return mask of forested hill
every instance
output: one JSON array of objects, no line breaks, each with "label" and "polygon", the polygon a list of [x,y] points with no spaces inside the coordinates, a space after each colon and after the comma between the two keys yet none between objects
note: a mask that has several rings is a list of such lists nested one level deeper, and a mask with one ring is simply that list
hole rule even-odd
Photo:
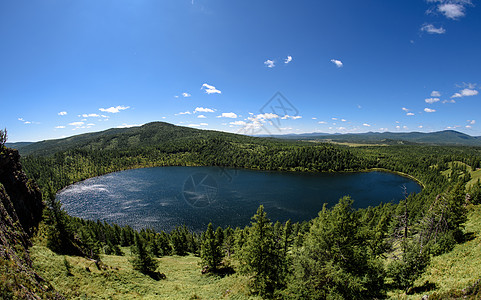
[{"label": "forested hill", "polygon": [[126,169],[146,167],[169,166],[216,166],[255,169],[289,171],[352,171],[376,167],[373,161],[353,154],[350,149],[333,145],[311,143],[254,137],[223,132],[202,130],[177,126],[160,122],[155,122],[138,127],[123,129],[111,129],[101,132],[85,134],[57,140],[44,141],[21,148],[23,163],[28,174],[38,182],[41,187],[51,186],[57,190],[75,182],[88,178]]},{"label": "forested hill", "polygon": [[446,130],[444,131],[426,133],[418,132],[400,133],[386,132],[378,132],[339,134],[330,134],[320,133],[302,134],[282,135],[274,136],[277,138],[296,140],[324,141],[329,141],[345,143],[381,144],[391,145],[400,144],[416,144],[439,145],[473,146],[481,146],[481,137],[476,137],[452,130]]},{"label": "forested hill", "polygon": [[163,122],[152,122],[139,127],[123,128],[114,128],[99,132],[89,133],[83,134],[61,139],[47,140],[27,145],[19,148],[21,155],[47,155],[66,150],[71,149],[106,150],[124,150],[130,148],[148,147],[157,146],[161,144],[180,144],[194,140],[217,137],[217,138],[247,142],[260,141],[262,138],[257,138],[217,131],[203,130],[179,126]]}]

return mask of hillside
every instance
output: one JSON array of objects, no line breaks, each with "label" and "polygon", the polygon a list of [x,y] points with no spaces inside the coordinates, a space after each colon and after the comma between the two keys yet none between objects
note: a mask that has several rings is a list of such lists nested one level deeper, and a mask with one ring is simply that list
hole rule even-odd
[{"label": "hillside", "polygon": [[31,245],[30,239],[42,216],[43,205],[40,191],[35,183],[28,180],[19,163],[19,156],[17,151],[0,147],[0,154],[0,299],[28,299],[51,298],[61,299],[62,297],[57,294],[50,284],[37,274],[33,268],[28,249]]},{"label": "hillside", "polygon": [[259,142],[264,139],[252,137],[216,131],[206,130],[202,130],[186,127],[178,126],[163,122],[152,122],[139,127],[123,128],[114,128],[99,132],[89,133],[83,134],[61,139],[43,141],[23,146],[19,150],[22,155],[47,155],[70,149],[103,150],[121,150],[131,148],[152,147],[169,144],[181,144],[185,142],[208,138],[217,138],[231,140],[238,140],[244,142]]},{"label": "hillside", "polygon": [[467,146],[481,146],[481,137],[474,137],[466,134],[451,130],[427,133],[415,132],[406,133],[381,132],[372,132],[355,134],[351,133],[347,134],[326,134],[320,133],[289,135],[276,135],[277,138],[297,140],[320,141],[330,141],[342,143],[373,144],[383,144],[387,145],[406,144],[446,145]]}]

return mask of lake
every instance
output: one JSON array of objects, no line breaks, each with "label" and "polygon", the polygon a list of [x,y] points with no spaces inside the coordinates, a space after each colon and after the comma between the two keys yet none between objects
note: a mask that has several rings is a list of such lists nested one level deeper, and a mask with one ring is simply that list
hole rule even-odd
[{"label": "lake", "polygon": [[382,172],[340,173],[303,173],[263,171],[214,167],[159,167],[123,171],[89,179],[72,185],[57,193],[57,199],[62,202],[64,208],[70,215],[92,220],[99,220],[122,225],[129,225],[135,229],[150,228],[157,230],[171,231],[176,225],[186,225],[193,231],[205,230],[209,222],[222,227],[230,226],[235,227],[248,225],[260,204],[264,205],[265,210],[272,221],[285,221],[289,219],[294,222],[308,220],[315,218],[325,202],[332,207],[343,195],[350,195],[354,200],[355,208],[364,208],[388,202],[397,202],[404,198],[404,186],[408,194],[421,192],[421,187],[415,182],[405,177],[390,173]]}]

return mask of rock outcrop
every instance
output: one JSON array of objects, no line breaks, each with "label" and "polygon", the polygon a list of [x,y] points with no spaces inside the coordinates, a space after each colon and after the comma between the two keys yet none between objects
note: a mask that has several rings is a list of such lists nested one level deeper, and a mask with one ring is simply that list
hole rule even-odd
[{"label": "rock outcrop", "polygon": [[36,184],[28,179],[22,169],[19,161],[20,157],[17,151],[0,147],[0,299],[61,299],[62,297],[55,292],[52,287],[35,272],[27,249],[31,245],[30,238],[41,219],[43,206],[41,193]]}]

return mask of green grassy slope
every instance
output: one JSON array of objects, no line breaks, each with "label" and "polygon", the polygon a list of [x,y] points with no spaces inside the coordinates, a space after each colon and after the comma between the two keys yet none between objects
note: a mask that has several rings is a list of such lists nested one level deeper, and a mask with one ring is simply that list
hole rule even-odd
[{"label": "green grassy slope", "polygon": [[[93,261],[81,257],[57,255],[44,246],[38,245],[31,248],[31,253],[35,268],[43,278],[51,282],[55,289],[70,299],[83,299],[87,298],[104,299],[259,299],[248,295],[247,283],[249,278],[237,274],[221,277],[201,274],[201,269],[199,265],[200,258],[191,255],[187,256],[169,256],[158,259],[160,263],[158,270],[166,275],[166,279],[157,281],[132,269],[130,252],[128,248],[124,248],[125,256],[103,255],[101,269],[97,268]],[[71,267],[69,276],[65,264],[65,259]]]}]

